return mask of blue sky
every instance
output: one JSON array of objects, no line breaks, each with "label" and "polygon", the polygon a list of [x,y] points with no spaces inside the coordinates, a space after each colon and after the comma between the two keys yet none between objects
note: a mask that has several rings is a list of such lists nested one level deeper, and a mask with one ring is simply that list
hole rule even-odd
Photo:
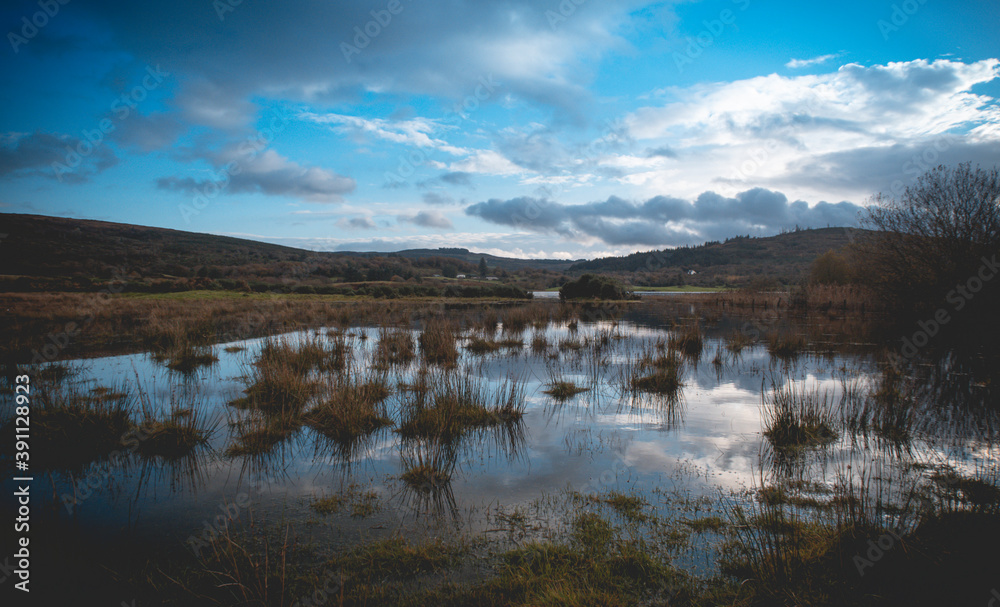
[{"label": "blue sky", "polygon": [[772,234],[788,228],[852,225],[860,208],[876,192],[899,193],[926,167],[968,161],[990,167],[1000,163],[999,3],[922,1],[811,3],[753,0],[666,2],[576,0],[305,2],[206,0],[153,3],[43,0],[6,2],[0,13],[5,40],[0,59],[0,210],[115,221],[246,237],[320,250],[378,250],[455,246],[502,255],[559,258],[590,257],[693,244],[740,234]]}]

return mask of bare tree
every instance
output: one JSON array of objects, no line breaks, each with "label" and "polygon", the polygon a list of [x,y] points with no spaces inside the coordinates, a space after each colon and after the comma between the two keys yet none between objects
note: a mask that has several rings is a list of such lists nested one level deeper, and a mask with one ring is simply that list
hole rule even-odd
[{"label": "bare tree", "polygon": [[[855,250],[855,267],[879,293],[893,303],[916,311],[930,307],[941,307],[948,293],[974,276],[983,265],[983,257],[989,259],[1000,251],[1000,174],[996,167],[988,171],[966,163],[953,167],[940,166],[924,174],[898,198],[876,195],[861,220],[862,226],[871,230],[861,238]],[[993,294],[998,287],[991,284]]]}]

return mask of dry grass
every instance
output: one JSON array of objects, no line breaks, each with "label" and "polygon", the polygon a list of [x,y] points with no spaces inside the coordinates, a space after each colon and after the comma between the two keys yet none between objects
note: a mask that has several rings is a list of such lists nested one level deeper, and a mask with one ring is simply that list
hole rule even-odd
[{"label": "dry grass", "polygon": [[776,449],[785,450],[822,445],[833,441],[838,437],[835,427],[834,401],[828,392],[817,389],[810,392],[791,383],[780,387],[772,385],[771,391],[763,397],[763,419],[765,427],[765,435]]},{"label": "dry grass", "polygon": [[419,339],[421,353],[425,363],[449,366],[456,364],[459,355],[456,346],[458,327],[456,323],[439,317],[433,317],[427,321]]},{"label": "dry grass", "polygon": [[669,342],[670,348],[677,351],[690,358],[695,359],[699,358],[702,352],[703,346],[703,340],[701,331],[697,323],[691,323],[672,332]]},{"label": "dry grass", "polygon": [[378,343],[375,354],[375,365],[379,368],[386,368],[396,365],[407,365],[415,359],[415,343],[412,333],[405,329],[390,329],[382,326],[379,330]]},{"label": "dry grass", "polygon": [[456,440],[473,430],[502,425],[521,420],[525,405],[523,387],[517,380],[508,379],[495,389],[491,389],[485,381],[466,374],[451,373],[435,382],[431,393],[410,403],[398,432],[405,438],[438,438],[444,441]]},{"label": "dry grass", "polygon": [[349,458],[354,454],[355,448],[359,441],[383,428],[393,424],[384,405],[384,400],[390,396],[391,391],[385,378],[381,376],[359,377],[352,373],[355,377],[340,377],[327,389],[326,394],[318,404],[304,415],[304,423],[320,434],[336,443],[342,456]]}]

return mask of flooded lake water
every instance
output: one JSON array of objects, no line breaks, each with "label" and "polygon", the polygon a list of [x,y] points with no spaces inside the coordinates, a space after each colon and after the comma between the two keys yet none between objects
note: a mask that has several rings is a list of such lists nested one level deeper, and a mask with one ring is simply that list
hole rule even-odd
[{"label": "flooded lake water", "polygon": [[[517,331],[463,329],[458,339],[459,360],[451,371],[431,370],[430,382],[442,381],[445,373],[467,376],[488,391],[513,381],[524,390],[524,415],[520,421],[469,433],[443,451],[424,441],[404,439],[396,429],[423,364],[419,358],[384,371],[392,392],[385,402],[392,423],[344,449],[305,425],[264,453],[243,456],[226,453],[238,438],[238,420],[248,414],[228,404],[244,395],[249,374],[266,338],[214,345],[218,362],[186,375],[172,371],[147,353],[73,361],[65,383],[85,392],[131,384],[153,408],[192,407],[212,430],[208,443],[180,461],[141,457],[127,449],[72,472],[57,469],[35,473],[35,508],[41,523],[84,538],[127,538],[170,553],[191,549],[192,539],[234,512],[299,523],[299,531],[323,546],[347,546],[363,538],[400,531],[417,536],[462,529],[490,533],[497,517],[521,512],[529,529],[544,530],[556,519],[558,495],[631,492],[676,518],[725,513],[725,506],[744,499],[763,485],[792,480],[825,496],[861,472],[886,484],[885,499],[892,501],[895,490],[930,483],[932,475],[946,469],[962,476],[996,468],[996,415],[981,405],[991,403],[997,384],[949,358],[906,371],[911,398],[903,435],[886,436],[861,423],[866,397],[886,371],[875,346],[806,320],[765,325],[726,315],[703,316],[697,306],[679,306],[667,314],[651,299],[605,319],[569,318]],[[764,434],[770,398],[784,387],[823,399],[836,435],[831,441],[794,452],[777,451]],[[670,396],[628,391],[629,373],[644,355],[663,351],[684,323],[698,322],[703,337],[699,353],[680,355],[679,390]],[[340,330],[357,374],[369,371],[380,338],[377,326],[305,331],[275,337],[292,344],[318,339],[327,344]],[[415,487],[400,479],[414,463],[428,461],[450,473],[449,481],[431,487]],[[765,338],[769,331],[802,338],[800,350],[779,356]],[[705,547],[681,557],[679,564],[699,573],[714,571]],[[309,504],[329,496],[342,496],[347,507],[331,516],[320,516]],[[494,352],[474,353],[468,347],[473,336],[515,340]],[[584,391],[564,400],[545,393],[554,380],[573,383]],[[745,346],[732,346],[742,333]],[[421,328],[407,328],[417,340]]]}]

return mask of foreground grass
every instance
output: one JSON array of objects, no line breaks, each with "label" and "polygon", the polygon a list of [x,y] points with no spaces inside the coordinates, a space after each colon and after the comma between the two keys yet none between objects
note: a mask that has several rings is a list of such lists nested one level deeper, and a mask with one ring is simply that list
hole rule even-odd
[{"label": "foreground grass", "polygon": [[[135,596],[141,604],[290,606],[319,605],[453,606],[604,605],[736,606],[744,607],[846,605],[870,607],[988,604],[995,581],[997,559],[994,550],[1000,539],[1000,498],[995,489],[987,499],[925,512],[912,530],[890,529],[851,511],[848,500],[834,500],[836,511],[819,511],[823,517],[804,515],[798,505],[758,500],[731,506],[726,517],[708,515],[693,519],[666,518],[640,494],[620,490],[591,496],[570,493],[554,527],[541,533],[511,534],[530,527],[522,510],[492,518],[499,527],[482,533],[456,530],[421,536],[400,529],[362,538],[353,548],[337,549],[298,538],[307,529],[246,512],[206,542],[196,555],[144,555],[140,561],[114,549],[68,568],[69,576],[84,576],[112,595]],[[677,539],[690,537],[689,529],[696,534],[711,533],[728,540],[722,551],[721,576],[694,578],[675,563]],[[351,485],[339,494],[314,499],[309,506],[321,517],[368,517],[383,507],[376,493]],[[64,548],[71,539],[42,530],[38,539]],[[70,560],[64,551],[41,545],[40,554]],[[954,482],[962,493],[974,481]]]}]

